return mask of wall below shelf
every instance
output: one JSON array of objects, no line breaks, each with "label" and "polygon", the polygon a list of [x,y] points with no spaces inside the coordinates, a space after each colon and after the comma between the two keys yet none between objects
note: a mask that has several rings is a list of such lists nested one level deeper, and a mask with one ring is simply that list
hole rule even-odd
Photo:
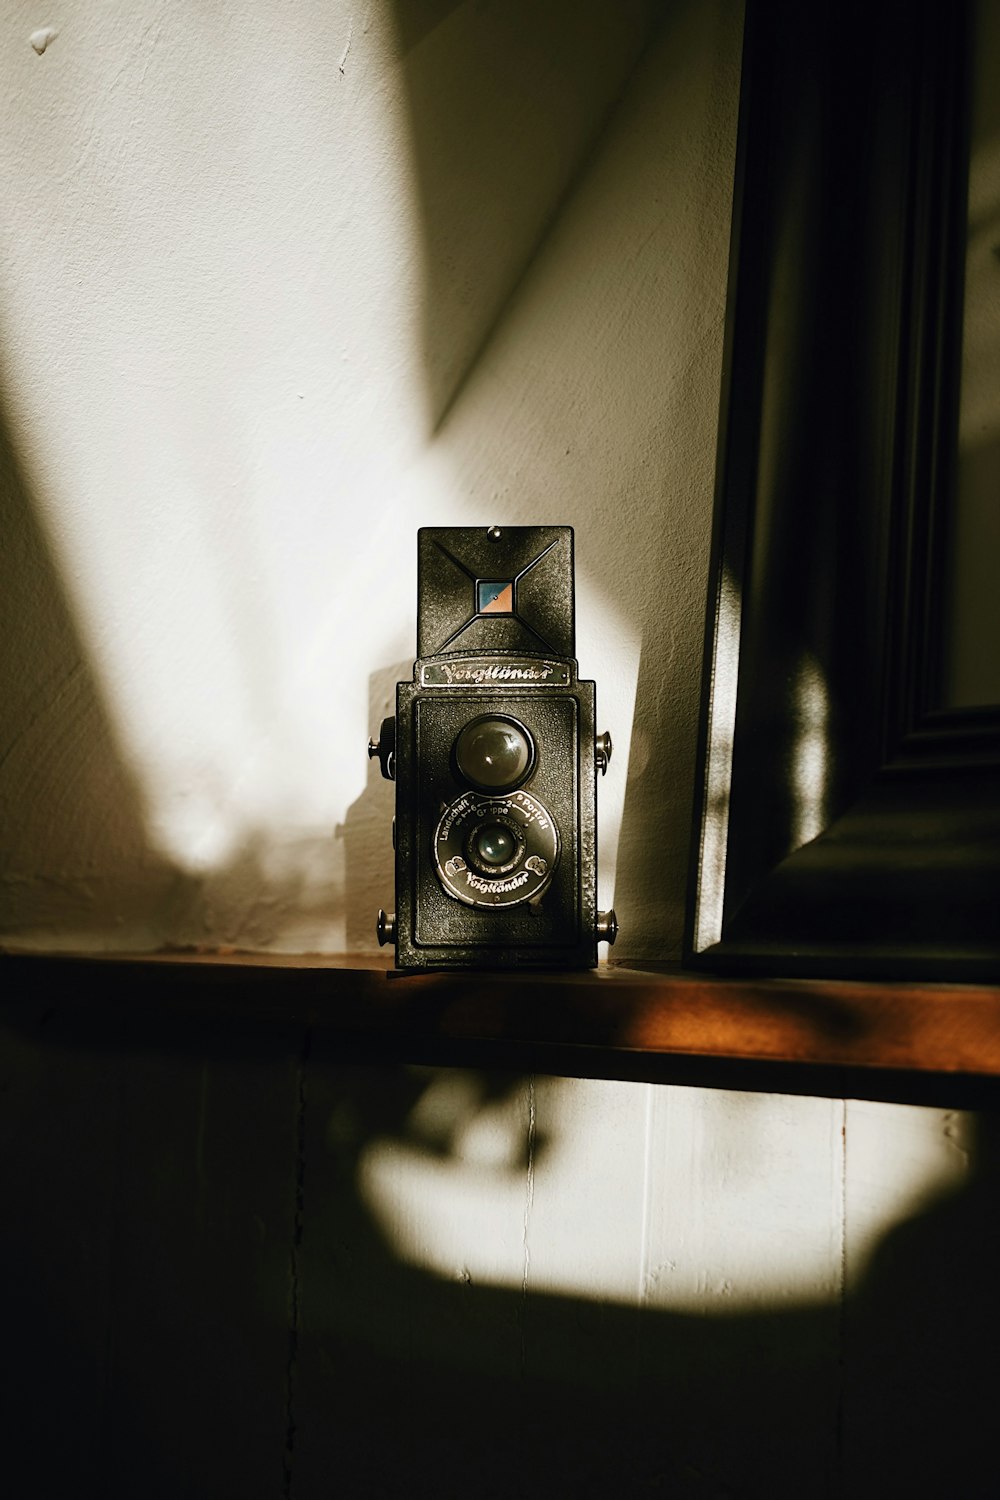
[{"label": "wall below shelf", "polygon": [[972,1106],[1000,1101],[1000,990],[999,986],[721,977],[665,969],[604,965],[590,973],[443,973],[398,975],[382,956],[185,953],[68,955],[8,952],[0,960],[8,1016],[87,1010],[102,1034],[110,1023],[149,1036],[178,1021],[228,1029],[294,1023],[334,1036],[352,1056],[470,1066],[512,1067],[560,1075],[633,1079],[839,1097],[878,1098]]}]

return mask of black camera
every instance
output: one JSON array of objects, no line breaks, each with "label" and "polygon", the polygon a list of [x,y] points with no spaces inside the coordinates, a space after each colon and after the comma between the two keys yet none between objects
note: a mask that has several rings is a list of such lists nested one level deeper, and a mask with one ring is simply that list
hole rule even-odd
[{"label": "black camera", "polygon": [[596,904],[596,773],[605,771],[611,755],[610,736],[595,732],[595,683],[578,680],[574,648],[574,588],[572,527],[495,527],[483,528],[422,528],[418,534],[418,631],[413,681],[397,684],[396,717],[383,720],[379,738],[367,747],[397,788],[394,824],[396,912],[378,912],[379,943],[394,941],[399,969],[594,967],[599,941],[614,942],[617,928],[614,911],[598,912]]}]

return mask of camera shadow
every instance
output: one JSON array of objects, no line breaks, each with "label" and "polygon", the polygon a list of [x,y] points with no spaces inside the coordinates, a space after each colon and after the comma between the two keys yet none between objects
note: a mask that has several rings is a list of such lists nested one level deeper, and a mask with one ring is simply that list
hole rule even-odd
[{"label": "camera shadow", "polygon": [[[344,861],[343,890],[346,952],[355,953],[372,952],[376,947],[376,919],[379,908],[391,911],[395,908],[395,864],[392,843],[392,824],[395,808],[394,784],[383,777],[378,759],[368,758],[365,789],[349,806],[342,824],[338,824],[334,834],[343,847]],[[368,719],[370,736],[377,741],[382,720],[395,714],[396,684],[412,677],[412,659],[378,669],[368,679]],[[364,746],[358,746],[359,757],[365,756]]]}]

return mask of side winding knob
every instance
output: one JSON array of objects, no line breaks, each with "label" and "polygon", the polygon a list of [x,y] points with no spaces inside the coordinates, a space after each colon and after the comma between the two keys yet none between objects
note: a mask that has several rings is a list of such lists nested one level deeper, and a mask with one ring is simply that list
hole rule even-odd
[{"label": "side winding knob", "polygon": [[367,746],[369,759],[378,758],[384,779],[395,780],[395,720],[393,716],[382,720],[379,739],[370,738]]},{"label": "side winding knob", "polygon": [[613,908],[606,911],[597,911],[595,929],[597,942],[607,942],[609,946],[614,944],[618,933],[618,926],[616,914]]},{"label": "side winding knob", "polygon": [[603,776],[606,772],[612,755],[613,746],[610,734],[606,731],[595,736],[595,760],[597,768]]}]

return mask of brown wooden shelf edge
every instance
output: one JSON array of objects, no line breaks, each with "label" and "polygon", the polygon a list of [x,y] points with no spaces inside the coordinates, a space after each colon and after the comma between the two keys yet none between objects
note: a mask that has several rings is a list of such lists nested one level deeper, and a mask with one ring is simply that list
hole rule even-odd
[{"label": "brown wooden shelf edge", "polygon": [[309,1027],[343,1047],[345,1056],[517,1068],[567,1075],[634,1078],[839,1096],[1000,1101],[1000,985],[749,978],[694,974],[660,966],[605,966],[585,974],[447,972],[396,975],[379,955],[291,955],[193,952],[64,954],[7,952],[0,957],[6,1018],[73,1014],[79,1035],[82,1013],[105,1031],[109,1018],[149,1032],[172,1019],[232,1029],[235,1023]]}]

